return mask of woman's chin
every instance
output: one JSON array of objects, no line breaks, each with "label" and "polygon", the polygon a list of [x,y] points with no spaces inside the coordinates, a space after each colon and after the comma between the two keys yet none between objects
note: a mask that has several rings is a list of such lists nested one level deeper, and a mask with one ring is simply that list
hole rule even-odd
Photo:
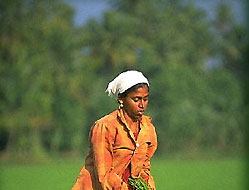
[{"label": "woman's chin", "polygon": [[137,113],[135,116],[136,119],[138,120],[142,118],[143,114],[144,113]]}]

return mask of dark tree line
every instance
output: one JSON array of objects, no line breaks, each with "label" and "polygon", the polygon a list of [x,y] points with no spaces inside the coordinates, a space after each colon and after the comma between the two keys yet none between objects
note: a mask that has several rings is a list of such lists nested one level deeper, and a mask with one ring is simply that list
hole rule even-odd
[{"label": "dark tree line", "polygon": [[36,0],[2,0],[0,4],[0,137],[0,150],[4,155],[23,157],[45,157],[49,154],[64,152],[85,152],[89,129],[93,122],[105,114],[110,112],[117,107],[116,101],[107,97],[104,92],[108,82],[119,73],[128,69],[139,69],[147,75],[151,84],[150,103],[147,114],[152,116],[157,129],[159,141],[159,153],[166,154],[179,151],[200,151],[213,150],[221,152],[236,153],[243,150],[245,128],[244,117],[243,91],[246,78],[246,52],[248,45],[248,34],[244,25],[236,23],[228,5],[221,3],[217,5],[216,16],[212,21],[208,18],[205,11],[198,8],[192,3],[177,1],[129,1],[125,0],[113,1],[113,7],[104,13],[103,19],[99,21],[92,19],[82,26],[76,27],[73,23],[74,10],[69,5],[62,1]]}]

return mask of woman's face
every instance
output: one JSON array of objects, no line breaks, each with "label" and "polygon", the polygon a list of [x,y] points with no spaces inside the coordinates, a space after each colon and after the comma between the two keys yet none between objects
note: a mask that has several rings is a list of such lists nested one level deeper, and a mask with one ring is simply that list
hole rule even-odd
[{"label": "woman's face", "polygon": [[128,93],[125,97],[121,98],[122,102],[123,100],[123,107],[124,111],[128,114],[131,119],[136,120],[140,118],[144,113],[147,107],[149,99],[149,93],[148,88],[146,85]]}]

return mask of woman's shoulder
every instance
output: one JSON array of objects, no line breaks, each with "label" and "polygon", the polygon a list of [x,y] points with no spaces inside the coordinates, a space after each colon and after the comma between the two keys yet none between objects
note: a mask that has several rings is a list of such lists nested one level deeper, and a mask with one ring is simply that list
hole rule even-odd
[{"label": "woman's shoulder", "polygon": [[142,120],[142,122],[144,122],[148,124],[152,124],[152,117],[145,115],[143,115]]},{"label": "woman's shoulder", "polygon": [[112,123],[117,121],[117,110],[114,111],[102,117],[95,122],[95,126],[96,124],[100,125],[103,124],[107,124]]},{"label": "woman's shoulder", "polygon": [[155,127],[152,122],[152,117],[144,115],[142,119],[143,124],[147,125],[149,128],[155,128]]}]

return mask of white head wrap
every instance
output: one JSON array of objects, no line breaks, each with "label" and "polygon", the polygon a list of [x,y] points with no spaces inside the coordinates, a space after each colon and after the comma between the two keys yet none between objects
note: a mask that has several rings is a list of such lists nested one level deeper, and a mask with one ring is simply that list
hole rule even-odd
[{"label": "white head wrap", "polygon": [[109,96],[113,96],[117,98],[119,94],[124,92],[128,89],[140,83],[146,83],[149,87],[149,83],[147,79],[141,72],[133,70],[129,71],[127,71],[120,74],[113,80],[109,83],[107,88],[106,91],[107,92]]}]

